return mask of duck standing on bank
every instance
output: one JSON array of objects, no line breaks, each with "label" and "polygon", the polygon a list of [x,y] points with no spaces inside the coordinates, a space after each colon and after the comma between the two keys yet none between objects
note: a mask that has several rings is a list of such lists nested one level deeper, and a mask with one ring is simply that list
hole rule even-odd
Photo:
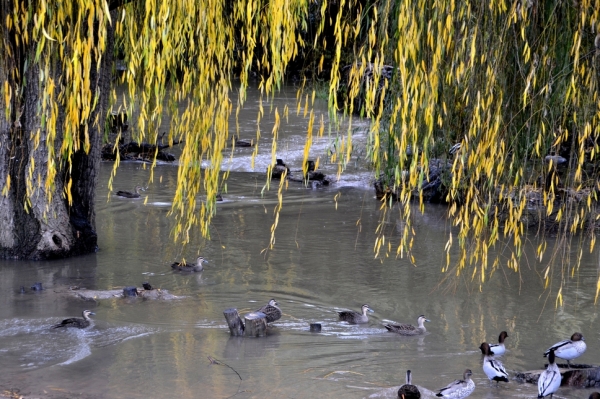
[{"label": "duck standing on bank", "polygon": [[420,399],[421,395],[420,391],[419,391],[417,386],[413,385],[411,379],[411,371],[407,369],[406,376],[406,383],[399,388],[398,393],[398,398],[403,399]]},{"label": "duck standing on bank", "polygon": [[561,384],[562,378],[560,371],[558,367],[555,362],[555,351],[551,348],[548,354],[548,359],[549,363],[546,369],[540,375],[538,379],[538,398],[542,398],[549,395],[552,399],[554,393],[558,390]]},{"label": "duck standing on bank", "polygon": [[255,311],[260,312],[265,313],[267,323],[273,322],[281,318],[282,312],[277,303],[275,299],[271,299],[268,303]]},{"label": "duck standing on bank", "polygon": [[417,335],[421,335],[425,333],[426,329],[423,322],[431,322],[423,315],[418,316],[418,328],[410,324],[388,324],[384,326],[388,331],[402,335],[409,336]]},{"label": "duck standing on bank", "polygon": [[134,192],[124,191],[117,191],[116,195],[121,197],[130,198],[139,198],[141,195],[139,191],[141,191],[139,190],[145,191],[145,189],[139,185],[135,187]]},{"label": "duck standing on bank", "polygon": [[500,356],[504,354],[506,350],[504,342],[505,338],[508,338],[508,335],[506,331],[502,331],[499,336],[498,340],[498,344],[490,344],[490,348],[495,356]]},{"label": "duck standing on bank", "polygon": [[464,398],[470,395],[474,391],[475,385],[471,378],[473,372],[469,369],[466,369],[463,376],[463,380],[456,380],[449,384],[445,387],[439,390],[436,396],[441,397],[456,399]]},{"label": "duck standing on bank", "polygon": [[375,312],[367,304],[363,304],[361,308],[361,312],[351,311],[342,311],[338,312],[340,322],[341,321],[345,321],[351,324],[363,324],[368,323],[368,319],[367,312]]},{"label": "duck standing on bank", "polygon": [[91,318],[88,316],[96,314],[88,310],[84,310],[82,313],[83,318],[70,318],[62,320],[62,322],[55,325],[51,328],[72,327],[82,329],[88,327],[90,323]]},{"label": "duck standing on bank", "polygon": [[587,348],[583,335],[577,331],[572,335],[570,340],[564,340],[559,342],[555,344],[544,352],[544,357],[548,356],[551,350],[555,350],[554,351],[555,356],[566,360],[570,369],[570,361],[580,356],[585,352]]},{"label": "duck standing on bank", "polygon": [[495,359],[493,354],[488,343],[483,342],[480,347],[481,350],[484,355],[483,364],[483,370],[490,380],[498,383],[501,381],[505,382],[509,382],[508,378],[508,374],[505,369],[503,365],[500,361]]},{"label": "duck standing on bank", "polygon": [[202,272],[203,270],[203,263],[208,261],[206,259],[201,256],[198,256],[196,260],[196,264],[194,265],[187,265],[186,263],[182,262],[174,262],[171,266],[174,271],[185,272]]}]

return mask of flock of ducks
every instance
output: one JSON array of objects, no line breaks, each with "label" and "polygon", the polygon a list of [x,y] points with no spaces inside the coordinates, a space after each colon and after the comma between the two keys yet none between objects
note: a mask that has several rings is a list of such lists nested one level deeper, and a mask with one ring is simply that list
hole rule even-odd
[{"label": "flock of ducks", "polygon": [[[551,397],[560,387],[562,378],[560,371],[555,362],[556,356],[566,360],[570,369],[570,361],[582,355],[587,348],[582,333],[576,332],[567,340],[560,341],[549,348],[544,352],[544,357],[548,357],[548,366],[540,375],[538,381],[538,398]],[[482,369],[490,381],[494,381],[498,384],[502,382],[509,382],[509,376],[501,361],[494,356],[502,356],[506,352],[505,339],[509,337],[506,331],[502,331],[499,335],[497,344],[482,343],[479,348],[483,355]],[[467,397],[474,391],[475,385],[471,378],[473,372],[469,369],[465,369],[462,379],[458,379],[437,391],[436,396],[455,399]],[[391,332],[406,336],[421,335],[427,332],[424,323],[430,321],[423,315],[419,315],[417,327],[410,324],[388,324],[384,327]],[[339,319],[354,324],[361,324],[368,323],[368,317],[367,312],[373,312],[369,305],[365,304],[361,308],[361,312],[351,311],[338,311]],[[404,399],[418,399],[421,395],[418,389],[411,381],[411,373],[409,369],[406,374],[406,384],[402,385],[398,391],[398,397]],[[600,393],[593,393],[589,399],[600,399]]]},{"label": "flock of ducks", "polygon": [[[557,392],[561,384],[562,378],[559,368],[555,362],[556,356],[566,360],[570,369],[570,361],[578,357],[586,351],[586,345],[581,333],[576,332],[567,340],[560,341],[549,348],[544,352],[544,357],[548,357],[548,366],[540,375],[538,381],[538,398],[551,397]],[[480,345],[483,356],[483,370],[490,381],[503,382],[508,382],[508,374],[501,361],[494,357],[504,354],[506,350],[504,341],[509,335],[504,331],[499,334],[499,344],[489,344],[485,342]],[[464,398],[470,395],[475,390],[475,385],[471,378],[473,372],[469,369],[465,369],[462,380],[456,380],[437,391],[436,396],[455,399]],[[405,399],[419,399],[421,395],[417,387],[412,385],[410,369],[406,375],[406,384],[402,385],[398,391],[398,397]],[[590,395],[588,399],[600,399],[600,393],[595,392]]]},{"label": "flock of ducks", "polygon": [[[555,361],[557,357],[567,360],[568,367],[571,367],[570,361],[582,355],[587,348],[583,335],[576,331],[569,339],[558,342],[544,352],[544,357],[548,357],[548,366],[540,375],[538,381],[538,398],[551,397],[558,391],[562,379],[560,371]],[[508,336],[507,331],[502,331],[499,335],[497,344],[482,343],[479,348],[483,355],[483,370],[490,381],[503,382],[509,382],[509,376],[501,361],[495,357],[506,353],[505,340]],[[476,386],[471,378],[473,372],[469,369],[465,369],[462,379],[457,379],[436,392],[437,397],[456,399],[468,397],[474,390]],[[430,321],[423,315],[419,315],[417,322],[418,326],[407,324],[386,324],[385,327],[388,331],[405,336],[423,335],[426,331],[424,323]],[[367,312],[374,312],[368,304],[363,304],[360,312],[348,310],[338,312],[339,320],[354,324],[364,324],[369,322]],[[83,329],[89,327],[91,319],[90,315],[96,314],[89,310],[84,310],[82,314],[83,318],[67,318],[51,328],[76,328]],[[413,385],[411,370],[406,371],[406,383],[399,388],[398,397],[404,399],[418,399],[422,396],[417,386]],[[265,313],[267,323],[271,323],[281,318],[282,312],[276,300],[272,299],[266,304],[255,311]],[[177,271],[199,272],[203,270],[202,264],[207,261],[199,255],[194,266],[183,263],[173,263],[171,267]],[[591,394],[589,399],[600,399],[600,392]]]}]

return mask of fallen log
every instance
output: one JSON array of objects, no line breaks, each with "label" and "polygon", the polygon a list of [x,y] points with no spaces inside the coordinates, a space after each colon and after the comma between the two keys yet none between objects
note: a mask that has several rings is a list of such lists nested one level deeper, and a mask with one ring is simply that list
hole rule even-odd
[{"label": "fallen log", "polygon": [[[572,364],[570,369],[567,364],[557,364],[560,370],[562,377],[562,386],[566,386],[583,388],[600,387],[600,366],[581,364]],[[536,384],[543,370],[530,370],[532,371],[519,372],[515,373],[515,377],[518,381]]]}]

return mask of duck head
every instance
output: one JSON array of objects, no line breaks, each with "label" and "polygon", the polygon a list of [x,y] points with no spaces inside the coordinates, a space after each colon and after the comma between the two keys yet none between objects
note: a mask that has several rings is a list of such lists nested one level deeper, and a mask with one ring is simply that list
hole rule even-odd
[{"label": "duck head", "polygon": [[362,314],[365,315],[366,315],[367,311],[372,313],[374,312],[373,308],[372,310],[368,304],[363,304],[361,308],[362,310]]},{"label": "duck head", "polygon": [[92,315],[95,315],[95,313],[89,310],[84,310],[82,313],[83,317],[85,320],[89,320],[91,318],[88,316]]}]

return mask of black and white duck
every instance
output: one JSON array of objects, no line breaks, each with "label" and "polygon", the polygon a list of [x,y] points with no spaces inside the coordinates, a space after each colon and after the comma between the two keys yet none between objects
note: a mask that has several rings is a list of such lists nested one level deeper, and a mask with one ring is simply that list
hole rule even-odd
[{"label": "black and white duck", "polygon": [[549,351],[548,357],[549,363],[546,369],[540,375],[538,379],[538,398],[542,398],[549,395],[552,399],[554,393],[558,390],[561,384],[562,378],[560,371],[558,367],[555,362],[555,354],[552,348]]},{"label": "black and white duck", "polygon": [[439,390],[436,396],[441,397],[456,399],[464,398],[470,395],[475,389],[475,385],[471,378],[473,372],[469,369],[466,369],[463,376],[463,380],[456,380]]},{"label": "black and white duck", "polygon": [[91,318],[88,316],[96,314],[88,310],[84,310],[82,313],[83,318],[70,318],[62,320],[62,322],[55,325],[52,328],[70,327],[83,329],[89,326]]},{"label": "black and white duck", "polygon": [[117,191],[116,195],[121,197],[128,198],[137,198],[141,197],[140,190],[145,191],[145,189],[139,185],[135,187],[134,192],[124,191]]},{"label": "black and white duck", "polygon": [[195,265],[189,265],[184,262],[174,262],[171,266],[174,271],[185,272],[202,272],[203,270],[203,263],[208,261],[206,259],[201,256],[198,256]]},{"label": "black and white duck", "polygon": [[582,355],[586,351],[587,347],[584,338],[582,334],[577,332],[572,335],[570,340],[564,340],[559,342],[555,344],[544,352],[544,357],[548,356],[551,350],[554,350],[555,356],[566,360],[570,369],[570,361]]},{"label": "black and white duck", "polygon": [[484,355],[483,364],[483,370],[490,380],[491,381],[495,381],[498,383],[501,381],[505,382],[509,382],[508,378],[508,374],[505,369],[502,363],[494,358],[494,353],[492,352],[488,343],[485,342],[480,345],[481,350]]},{"label": "black and white duck", "polygon": [[423,315],[418,316],[418,328],[410,324],[388,324],[384,326],[388,331],[402,335],[408,336],[421,335],[425,333],[426,329],[423,322],[431,322]]},{"label": "black and white duck", "polygon": [[282,312],[277,303],[275,299],[271,299],[267,304],[256,310],[258,312],[263,312],[266,316],[267,323],[273,322],[281,318]]},{"label": "black and white duck", "polygon": [[412,386],[411,371],[407,369],[406,376],[406,383],[399,388],[398,393],[398,398],[403,399],[420,399],[421,395],[420,391],[418,390],[417,386],[413,385]]},{"label": "black and white duck", "polygon": [[361,308],[361,312],[351,311],[342,311],[338,312],[340,322],[341,321],[345,321],[351,324],[361,324],[368,323],[368,319],[367,312],[375,312],[367,304],[363,304]]},{"label": "black and white duck", "polygon": [[498,344],[489,344],[490,348],[495,356],[499,356],[504,354],[506,350],[505,347],[504,340],[509,337],[506,331],[502,331],[499,336],[498,340]]}]

